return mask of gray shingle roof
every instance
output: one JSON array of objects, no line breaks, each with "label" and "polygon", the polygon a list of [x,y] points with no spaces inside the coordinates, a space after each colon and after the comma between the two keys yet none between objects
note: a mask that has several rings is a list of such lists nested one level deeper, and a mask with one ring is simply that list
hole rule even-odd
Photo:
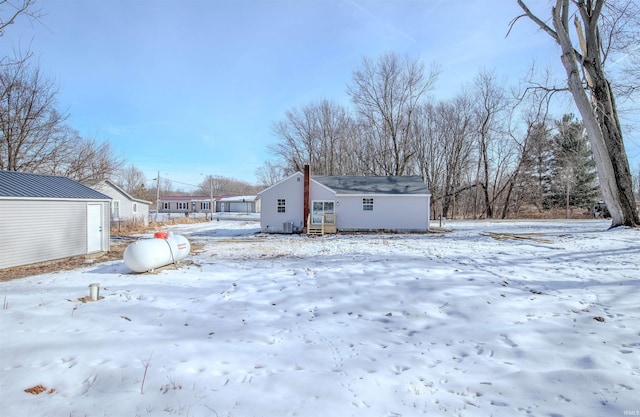
[{"label": "gray shingle roof", "polygon": [[312,179],[320,183],[333,190],[338,194],[392,194],[403,195],[430,194],[428,188],[420,176],[312,176]]},{"label": "gray shingle roof", "polygon": [[0,170],[0,197],[18,197],[41,198],[62,198],[102,200],[111,198],[91,188],[65,177],[10,171],[4,171]]}]

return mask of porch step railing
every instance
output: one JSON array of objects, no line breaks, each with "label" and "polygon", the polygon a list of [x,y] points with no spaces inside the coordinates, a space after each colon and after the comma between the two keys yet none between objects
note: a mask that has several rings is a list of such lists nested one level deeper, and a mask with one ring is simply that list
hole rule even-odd
[{"label": "porch step railing", "polygon": [[312,224],[311,219],[311,214],[309,214],[307,221],[307,235],[321,236],[325,234],[333,234],[337,233],[336,222],[336,217],[334,213],[327,213],[322,215],[320,224]]}]

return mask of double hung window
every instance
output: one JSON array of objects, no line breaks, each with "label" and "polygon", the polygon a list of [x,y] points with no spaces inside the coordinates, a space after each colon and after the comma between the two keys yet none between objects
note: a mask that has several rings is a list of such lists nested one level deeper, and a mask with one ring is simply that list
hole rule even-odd
[{"label": "double hung window", "polygon": [[277,199],[277,213],[285,213],[286,211],[286,200],[284,199]]}]

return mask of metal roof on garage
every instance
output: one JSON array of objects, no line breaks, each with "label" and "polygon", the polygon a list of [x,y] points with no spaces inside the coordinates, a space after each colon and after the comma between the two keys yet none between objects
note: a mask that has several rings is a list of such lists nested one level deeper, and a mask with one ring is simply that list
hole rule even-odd
[{"label": "metal roof on garage", "polygon": [[0,197],[47,198],[80,199],[103,200],[111,200],[109,197],[87,186],[66,177],[11,171],[4,171],[0,170]]}]

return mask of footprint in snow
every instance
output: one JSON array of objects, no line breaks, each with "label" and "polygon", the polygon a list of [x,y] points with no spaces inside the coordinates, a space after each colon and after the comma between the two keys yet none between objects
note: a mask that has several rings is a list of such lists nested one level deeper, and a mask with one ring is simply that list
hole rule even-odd
[{"label": "footprint in snow", "polygon": [[504,343],[513,348],[518,347],[518,344],[517,344],[510,339],[507,335],[503,334],[500,335],[500,336],[503,340]]}]

